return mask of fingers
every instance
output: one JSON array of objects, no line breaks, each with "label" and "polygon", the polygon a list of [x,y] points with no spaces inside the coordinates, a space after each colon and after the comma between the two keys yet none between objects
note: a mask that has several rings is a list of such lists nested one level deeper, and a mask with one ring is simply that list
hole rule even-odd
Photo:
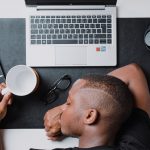
[{"label": "fingers", "polygon": [[8,104],[11,99],[12,95],[11,93],[8,93],[4,95],[4,98],[3,96],[1,103],[0,101],[0,106],[1,110],[5,109],[6,108]]},{"label": "fingers", "polygon": [[6,84],[5,83],[1,83],[0,86],[0,94],[1,92],[5,87],[6,89]]}]

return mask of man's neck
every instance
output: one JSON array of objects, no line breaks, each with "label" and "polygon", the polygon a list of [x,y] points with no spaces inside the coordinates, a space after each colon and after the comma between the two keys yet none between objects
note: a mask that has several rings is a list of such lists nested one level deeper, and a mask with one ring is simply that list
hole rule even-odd
[{"label": "man's neck", "polygon": [[109,135],[105,133],[105,134],[99,131],[98,133],[96,129],[96,131],[95,133],[92,129],[92,131],[85,132],[82,136],[79,137],[79,148],[87,148],[99,146],[112,146],[114,142],[115,137],[115,133],[112,137],[112,135]]}]

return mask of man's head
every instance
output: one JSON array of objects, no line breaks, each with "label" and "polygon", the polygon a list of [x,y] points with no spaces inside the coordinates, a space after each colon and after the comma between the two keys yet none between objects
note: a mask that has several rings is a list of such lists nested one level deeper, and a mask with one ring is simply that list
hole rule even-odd
[{"label": "man's head", "polygon": [[120,80],[111,76],[89,75],[86,76],[76,81],[69,92],[69,94],[67,100],[66,105],[64,105],[64,110],[61,117],[61,128],[63,133],[69,135],[81,136],[86,131],[92,129],[94,132],[96,128],[100,131],[103,125],[104,128],[105,126],[106,131],[110,131],[115,129],[119,129],[120,125],[127,119],[130,114],[132,108],[133,98],[127,86],[127,85]]}]

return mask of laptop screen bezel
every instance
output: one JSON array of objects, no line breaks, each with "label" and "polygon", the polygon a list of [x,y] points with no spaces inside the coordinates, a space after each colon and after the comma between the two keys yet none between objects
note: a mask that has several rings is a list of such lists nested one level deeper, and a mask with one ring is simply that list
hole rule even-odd
[{"label": "laptop screen bezel", "polygon": [[116,5],[117,0],[25,0],[26,5]]}]

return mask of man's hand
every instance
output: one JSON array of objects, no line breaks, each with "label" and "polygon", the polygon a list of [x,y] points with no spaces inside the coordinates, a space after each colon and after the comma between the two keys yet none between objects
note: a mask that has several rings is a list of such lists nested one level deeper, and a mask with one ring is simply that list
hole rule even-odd
[{"label": "man's hand", "polygon": [[[0,94],[0,121],[1,120],[4,118],[7,112],[7,105],[11,105],[12,101],[12,94],[10,93],[8,93],[3,96]],[[0,86],[0,92],[1,94],[2,89],[3,89],[7,86],[3,83],[1,83]]]},{"label": "man's hand", "polygon": [[45,129],[47,133],[47,137],[48,136],[50,140],[56,140],[60,139],[60,138],[62,135],[61,131],[60,118],[62,113],[62,109],[61,106],[63,105],[59,106],[47,111],[44,117],[44,123]]}]

